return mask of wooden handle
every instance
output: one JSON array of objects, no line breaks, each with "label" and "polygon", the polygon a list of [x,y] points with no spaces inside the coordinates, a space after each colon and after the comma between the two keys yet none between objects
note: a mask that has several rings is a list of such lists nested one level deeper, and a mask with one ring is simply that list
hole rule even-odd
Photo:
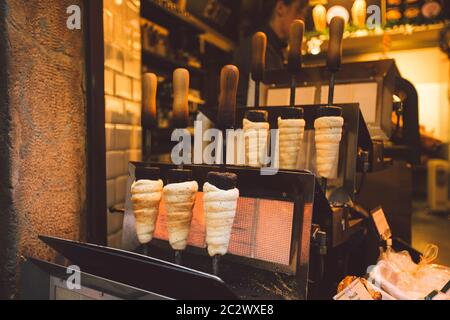
[{"label": "wooden handle", "polygon": [[219,129],[227,129],[235,127],[236,100],[239,78],[239,70],[236,66],[232,65],[228,65],[223,68],[221,72],[220,85],[220,91],[218,112],[216,124]]},{"label": "wooden handle", "polygon": [[190,79],[188,70],[180,68],[175,70],[173,74],[173,124],[175,128],[187,128],[189,124],[188,99],[189,91],[189,83]]},{"label": "wooden handle", "polygon": [[252,79],[255,81],[262,81],[264,74],[266,66],[266,56],[267,42],[267,38],[266,34],[262,32],[258,32],[253,36],[252,43],[252,58],[251,69]]},{"label": "wooden handle", "polygon": [[336,16],[331,20],[330,25],[330,35],[328,51],[327,66],[328,70],[333,73],[339,71],[341,66],[342,54],[342,44],[345,22],[345,21],[342,17]]},{"label": "wooden handle", "polygon": [[299,73],[301,69],[302,65],[302,49],[303,39],[305,28],[304,22],[300,20],[295,20],[292,24],[290,29],[289,40],[288,63],[288,69],[290,73],[295,74]]},{"label": "wooden handle", "polygon": [[157,76],[152,73],[145,73],[143,76],[143,99],[142,104],[143,102],[143,107],[142,124],[144,128],[149,129],[153,127],[156,127],[157,123],[157,108],[156,104],[157,86]]}]

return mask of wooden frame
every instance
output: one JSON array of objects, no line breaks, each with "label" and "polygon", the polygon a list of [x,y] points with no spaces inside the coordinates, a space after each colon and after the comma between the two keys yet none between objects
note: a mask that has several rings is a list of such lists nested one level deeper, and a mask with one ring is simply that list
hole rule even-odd
[{"label": "wooden frame", "polygon": [[104,80],[104,45],[103,22],[103,0],[84,0],[84,18],[86,58],[86,86],[87,108],[87,204],[86,231],[86,240],[90,243],[102,245],[106,245],[107,241],[107,210],[106,187],[106,160],[105,115]]}]

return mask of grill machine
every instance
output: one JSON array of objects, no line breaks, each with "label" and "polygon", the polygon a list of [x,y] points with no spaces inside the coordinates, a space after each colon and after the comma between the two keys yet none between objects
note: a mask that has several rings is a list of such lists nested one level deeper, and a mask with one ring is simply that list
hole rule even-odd
[{"label": "grill machine", "polygon": [[[314,252],[311,247],[317,240],[320,253],[326,255],[326,249],[336,247],[350,239],[352,235],[362,230],[361,219],[353,223],[349,221],[349,209],[345,204],[353,199],[359,158],[364,153],[367,171],[371,167],[369,162],[372,149],[372,142],[359,108],[358,104],[344,104],[334,107],[331,94],[330,104],[302,106],[307,125],[306,146],[314,150],[314,119],[324,115],[342,115],[345,121],[345,128],[340,150],[338,177],[332,181],[317,183],[314,174],[314,161],[306,161],[308,165],[304,170],[282,171],[273,176],[262,176],[259,169],[234,166],[227,166],[226,170],[238,175],[238,188],[241,192],[228,255],[222,258],[219,275],[240,298],[279,299],[308,299],[308,285],[313,279],[309,272]],[[187,252],[183,256],[183,264],[198,270],[212,273],[210,259],[206,253],[204,239],[204,220],[202,213],[200,191],[196,203]],[[159,213],[156,233],[148,251],[149,256],[172,261],[166,235],[164,206]],[[343,26],[338,19],[332,25],[332,37],[329,64],[333,72],[339,69]],[[135,249],[138,245],[135,234],[132,210],[127,210],[124,226],[124,236],[130,249]],[[217,128],[240,127],[247,108],[237,108],[235,124],[222,123],[222,114],[216,117],[207,108],[201,111],[215,121]],[[208,172],[224,170],[219,166],[198,165],[194,167],[186,164],[183,168],[192,170],[194,178],[201,187]],[[159,167],[163,178],[174,165],[149,162],[130,164],[130,181],[134,180],[135,167],[140,167],[139,172],[145,172],[145,167]],[[267,111],[271,128],[276,128],[276,119],[289,109],[284,107],[256,107],[250,109]],[[258,62],[265,54],[254,54],[255,60],[252,70],[258,74],[264,74],[263,63]],[[264,50],[264,37],[255,36],[256,50]],[[330,204],[326,197],[327,188],[336,192],[330,196],[336,198],[336,203]],[[293,37],[302,35],[301,24],[292,27]],[[291,54],[291,59],[301,62],[301,54],[299,49],[297,55]],[[292,80],[300,72],[292,67]],[[232,93],[222,92],[222,97],[233,97]],[[291,101],[295,101],[295,96],[291,96]],[[131,205],[128,198],[127,209]],[[257,75],[254,80],[260,81]]]}]

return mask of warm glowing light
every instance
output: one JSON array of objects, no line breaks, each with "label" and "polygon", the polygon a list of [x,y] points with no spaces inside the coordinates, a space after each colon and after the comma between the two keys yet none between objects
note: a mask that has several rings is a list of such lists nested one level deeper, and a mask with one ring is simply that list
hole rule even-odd
[{"label": "warm glowing light", "polygon": [[307,42],[308,50],[309,53],[313,55],[317,55],[321,53],[321,46],[323,43],[323,41],[318,38],[313,38]]},{"label": "warm glowing light", "polygon": [[338,16],[342,17],[345,21],[346,25],[349,21],[350,16],[348,11],[345,7],[337,5],[335,6],[333,6],[328,10],[327,15],[327,20],[328,24],[330,23],[333,17]]}]

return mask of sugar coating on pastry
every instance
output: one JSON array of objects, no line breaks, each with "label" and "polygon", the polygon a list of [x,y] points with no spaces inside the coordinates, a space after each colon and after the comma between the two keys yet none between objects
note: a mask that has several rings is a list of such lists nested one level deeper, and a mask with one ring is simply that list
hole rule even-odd
[{"label": "sugar coating on pastry", "polygon": [[246,164],[253,167],[261,167],[261,156],[266,154],[267,148],[270,125],[266,122],[254,122],[244,119],[243,122],[243,129],[245,138],[245,142]]},{"label": "sugar coating on pastry", "polygon": [[131,200],[136,223],[136,231],[138,239],[141,244],[147,244],[152,240],[156,225],[157,218],[159,211],[159,207],[162,196],[163,186],[163,181],[159,180],[155,181],[151,180],[141,180],[134,182],[131,188]]},{"label": "sugar coating on pastry", "polygon": [[285,169],[292,170],[296,169],[297,163],[298,154],[300,150],[303,139],[306,123],[304,119],[283,119],[278,117],[279,143],[279,164],[280,168]]},{"label": "sugar coating on pastry", "polygon": [[229,190],[222,190],[207,182],[204,184],[203,191],[204,192],[203,197],[205,217],[206,227],[206,241],[208,248],[208,252],[210,256],[223,255],[227,253],[234,221],[236,213],[237,203],[239,196],[239,190],[236,188]]},{"label": "sugar coating on pastry", "polygon": [[341,117],[323,117],[317,119],[314,124],[315,130],[316,154],[316,159],[317,169],[320,176],[326,178],[330,178],[333,173],[333,168],[335,167],[338,160],[340,142],[342,138],[342,128],[344,124],[344,119]]},{"label": "sugar coating on pastry", "polygon": [[167,228],[169,237],[169,241],[172,248],[180,251],[186,249],[193,213],[193,208],[195,204],[196,195],[198,191],[198,183],[195,181],[188,181],[190,182],[177,183],[166,185],[164,188],[164,197],[167,213]]}]

